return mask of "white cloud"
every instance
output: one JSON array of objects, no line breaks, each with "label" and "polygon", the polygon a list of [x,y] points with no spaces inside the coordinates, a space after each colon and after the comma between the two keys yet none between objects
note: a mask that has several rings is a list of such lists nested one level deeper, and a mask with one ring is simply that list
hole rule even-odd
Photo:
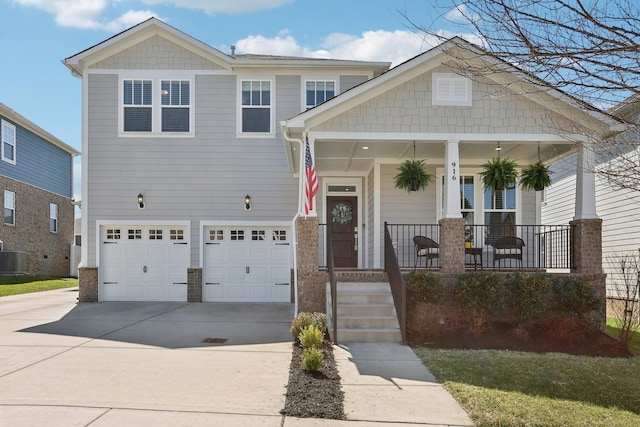
[{"label": "white cloud", "polygon": [[108,21],[101,19],[101,17],[112,3],[117,3],[121,0],[59,0],[55,1],[49,0],[14,0],[14,2],[22,6],[31,6],[45,11],[53,15],[56,23],[61,26],[85,29],[96,29],[114,32],[124,29],[147,19],[153,16],[158,16],[150,10],[140,10],[138,11],[130,10],[114,20]]},{"label": "white cloud", "polygon": [[326,36],[320,48],[314,49],[300,45],[294,37],[287,33],[270,38],[260,35],[255,35],[244,38],[236,43],[238,53],[269,54],[276,55],[358,60],[369,61],[389,61],[394,66],[411,58],[439,44],[437,37],[419,35],[410,31],[401,30],[393,31],[379,30],[375,31],[367,31],[358,36],[344,33],[333,33]]},{"label": "white cloud", "polygon": [[449,11],[445,15],[445,19],[446,19],[452,22],[466,24],[470,22],[475,22],[479,20],[480,16],[476,14],[470,13],[465,4],[460,4],[455,7]]},{"label": "white cloud", "polygon": [[261,10],[280,7],[291,3],[295,0],[143,0],[144,3],[153,5],[158,4],[171,4],[177,7],[197,10],[201,10],[209,14],[216,13],[229,13],[229,14],[260,11]]}]

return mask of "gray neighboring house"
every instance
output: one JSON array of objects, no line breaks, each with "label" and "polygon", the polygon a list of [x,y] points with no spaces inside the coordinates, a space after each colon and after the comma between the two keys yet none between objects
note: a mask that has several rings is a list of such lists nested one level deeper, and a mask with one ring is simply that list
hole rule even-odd
[{"label": "gray neighboring house", "polygon": [[[440,241],[439,272],[452,275],[464,272],[468,254],[463,237],[465,225],[507,230],[514,235],[541,222],[539,194],[514,187],[495,192],[481,188],[481,165],[495,154],[497,145],[522,168],[537,161],[539,146],[543,153],[567,153],[576,148],[575,135],[559,133],[558,129],[581,129],[583,134],[606,134],[622,130],[619,121],[558,91],[460,39],[453,39],[390,70],[388,63],[223,53],[157,19],[152,18],[64,60],[72,74],[83,79],[83,183],[82,266],[80,270],[80,299],[84,301],[143,300],[272,302],[294,300],[300,309],[323,309],[327,273],[321,270],[325,226],[330,221],[338,266],[357,274],[374,274],[384,266],[385,223],[432,225]],[[573,217],[580,247],[597,247],[600,221],[594,217],[593,180],[587,175],[575,188],[580,196]],[[416,156],[437,180],[423,192],[408,194],[393,187],[393,178],[401,162]],[[449,63],[464,53],[495,68],[496,72],[471,79]],[[597,251],[580,251],[572,272],[591,275],[600,281],[601,267]],[[307,213],[306,142],[318,179],[318,190]],[[472,243],[481,263],[491,266],[491,235],[477,232]],[[416,254],[410,234],[394,237],[393,246],[411,268]],[[527,242],[526,268],[540,269],[537,244]]]},{"label": "gray neighboring house", "polygon": [[73,243],[74,213],[73,198],[73,157],[81,153],[0,102],[0,140],[1,144],[0,175],[1,200],[3,209],[3,221],[0,227],[0,237],[2,249],[0,253],[0,273],[21,273],[60,276],[68,276],[70,269],[70,248]]}]

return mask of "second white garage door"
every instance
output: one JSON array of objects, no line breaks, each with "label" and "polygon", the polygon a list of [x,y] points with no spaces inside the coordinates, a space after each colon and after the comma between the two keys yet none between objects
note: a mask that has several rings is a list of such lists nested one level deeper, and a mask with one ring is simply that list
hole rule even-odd
[{"label": "second white garage door", "polygon": [[289,227],[249,226],[219,227],[211,226],[204,229],[203,301],[221,301],[268,302],[290,302],[291,255],[290,232]]}]

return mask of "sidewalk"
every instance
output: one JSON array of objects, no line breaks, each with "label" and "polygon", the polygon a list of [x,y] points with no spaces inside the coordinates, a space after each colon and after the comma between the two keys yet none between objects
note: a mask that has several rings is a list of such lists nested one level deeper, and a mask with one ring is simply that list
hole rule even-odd
[{"label": "sidewalk", "polygon": [[[386,426],[429,425],[472,426],[470,420],[449,394],[432,377],[409,348],[395,344],[353,344],[336,347],[335,354],[345,394],[346,421],[283,417],[279,412],[284,406],[291,354],[290,320],[293,314],[291,304],[76,303],[77,293],[67,289],[0,298],[0,426],[45,426],[49,427],[88,426],[94,427],[137,426],[309,426]],[[227,340],[210,345],[206,339]]]}]

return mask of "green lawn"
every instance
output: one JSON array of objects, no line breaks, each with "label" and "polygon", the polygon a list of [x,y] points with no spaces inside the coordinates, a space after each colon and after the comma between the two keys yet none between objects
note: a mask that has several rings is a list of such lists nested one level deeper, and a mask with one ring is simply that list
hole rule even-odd
[{"label": "green lawn", "polygon": [[[616,322],[615,318],[608,317],[606,323],[607,334],[613,337],[618,338],[619,334],[619,329]],[[630,344],[630,348],[635,354],[640,355],[640,333],[636,332],[633,336]]]},{"label": "green lawn", "polygon": [[478,426],[640,426],[640,383],[638,377],[640,370],[640,358],[622,359],[571,356],[557,353],[543,354],[490,350],[443,350],[418,348],[416,352],[423,362],[463,407]]},{"label": "green lawn", "polygon": [[4,296],[28,293],[45,291],[63,288],[76,287],[78,286],[78,280],[75,278],[58,278],[35,276],[0,276],[0,297]]}]

